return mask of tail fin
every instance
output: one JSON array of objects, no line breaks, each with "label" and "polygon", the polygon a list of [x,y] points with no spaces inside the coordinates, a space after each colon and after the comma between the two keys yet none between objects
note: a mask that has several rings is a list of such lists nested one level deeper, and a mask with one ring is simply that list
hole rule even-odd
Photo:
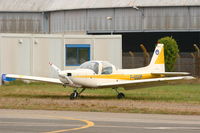
[{"label": "tail fin", "polygon": [[150,67],[150,69],[154,72],[165,72],[165,68],[164,53],[164,44],[157,44],[156,48],[155,49],[150,63],[148,67]]},{"label": "tail fin", "polygon": [[58,73],[60,73],[61,70],[56,66],[50,62],[49,61],[50,66]]}]

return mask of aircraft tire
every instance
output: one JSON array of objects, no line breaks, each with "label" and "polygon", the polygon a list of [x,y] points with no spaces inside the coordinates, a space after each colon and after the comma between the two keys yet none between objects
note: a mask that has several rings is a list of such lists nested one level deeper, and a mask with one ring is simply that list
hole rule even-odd
[{"label": "aircraft tire", "polygon": [[73,92],[72,94],[71,92],[70,99],[71,100],[76,99],[78,96],[78,92]]},{"label": "aircraft tire", "polygon": [[119,93],[117,96],[118,100],[119,99],[125,98],[125,97],[124,93]]}]

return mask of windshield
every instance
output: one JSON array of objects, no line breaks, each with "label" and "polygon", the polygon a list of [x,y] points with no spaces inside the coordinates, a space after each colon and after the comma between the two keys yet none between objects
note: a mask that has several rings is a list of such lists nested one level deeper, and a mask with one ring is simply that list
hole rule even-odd
[{"label": "windshield", "polygon": [[102,74],[110,74],[114,71],[113,70],[112,64],[111,64],[108,62],[102,62]]},{"label": "windshield", "polygon": [[99,63],[95,62],[89,62],[91,61],[83,63],[80,67],[82,69],[88,69],[93,70],[97,75],[98,73],[99,67]]}]

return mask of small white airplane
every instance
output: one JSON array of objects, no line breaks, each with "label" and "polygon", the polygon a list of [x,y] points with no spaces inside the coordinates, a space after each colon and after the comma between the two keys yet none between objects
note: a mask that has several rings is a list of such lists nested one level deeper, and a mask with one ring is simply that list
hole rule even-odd
[{"label": "small white airplane", "polygon": [[[184,76],[190,74],[186,72],[165,72],[164,53],[164,44],[157,44],[153,56],[149,65],[145,67],[133,69],[118,69],[113,65],[106,61],[89,61],[82,64],[78,69],[72,70],[64,70],[62,71],[57,67],[53,64],[49,63],[56,72],[57,72],[59,79],[53,78],[42,77],[28,76],[12,74],[4,74],[2,79],[11,78],[26,80],[31,80],[48,82],[62,84],[63,86],[67,86],[74,87],[74,92],[70,95],[70,99],[74,99],[78,97],[86,88],[105,88],[107,87],[112,88],[118,93],[117,98],[123,98],[126,96],[122,93],[117,91],[118,87],[122,87],[126,89],[132,89],[143,88],[147,87],[164,85],[169,82],[182,80],[195,79],[191,76]],[[77,90],[78,88],[83,88],[79,93]]]}]

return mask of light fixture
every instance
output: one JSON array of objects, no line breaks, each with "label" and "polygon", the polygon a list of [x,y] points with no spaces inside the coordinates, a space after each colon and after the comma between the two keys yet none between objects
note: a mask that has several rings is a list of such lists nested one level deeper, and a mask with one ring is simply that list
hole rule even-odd
[{"label": "light fixture", "polygon": [[22,38],[21,40],[20,38],[18,41],[19,44],[22,44],[23,42]]},{"label": "light fixture", "polygon": [[111,16],[107,16],[106,19],[108,20],[112,20],[112,17]]}]

